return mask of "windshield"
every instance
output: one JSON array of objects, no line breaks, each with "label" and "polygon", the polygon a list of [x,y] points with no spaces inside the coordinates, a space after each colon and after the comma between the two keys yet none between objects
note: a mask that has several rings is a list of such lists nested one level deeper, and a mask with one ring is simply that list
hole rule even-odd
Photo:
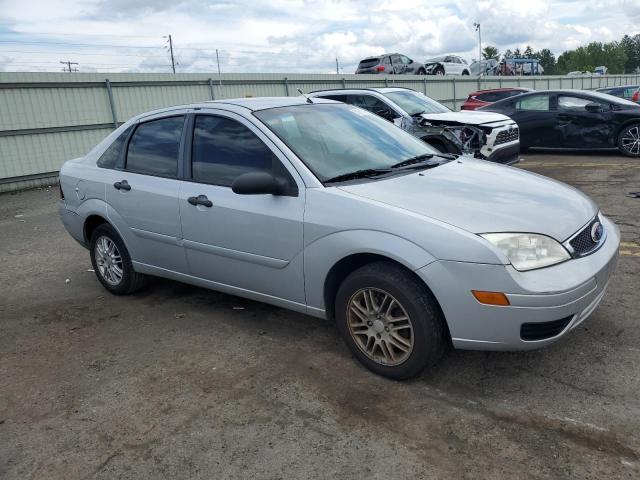
[{"label": "windshield", "polygon": [[385,120],[365,110],[353,106],[338,104],[310,104],[275,108],[254,112],[256,116],[286,144],[311,170],[323,182],[335,177],[366,169],[384,169],[418,156],[438,153],[428,145]]},{"label": "windshield", "polygon": [[382,94],[397,104],[403,110],[411,116],[422,113],[448,113],[452,111],[445,106],[430,98],[420,93],[410,90],[395,91],[387,92]]}]

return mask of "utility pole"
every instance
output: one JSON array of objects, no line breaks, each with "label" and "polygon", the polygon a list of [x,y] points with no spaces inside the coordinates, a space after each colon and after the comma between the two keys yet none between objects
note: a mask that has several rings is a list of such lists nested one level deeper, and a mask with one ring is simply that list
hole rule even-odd
[{"label": "utility pole", "polygon": [[336,59],[336,74],[339,74],[339,64],[337,56]]},{"label": "utility pole", "polygon": [[222,85],[221,72],[220,67],[219,56],[219,52],[217,48],[216,51],[216,57],[217,65],[219,80],[220,85]]},{"label": "utility pole", "polygon": [[482,75],[481,63],[482,59],[482,53],[481,30],[481,26],[479,22],[475,22],[474,25],[475,28],[478,33],[478,37],[479,41],[478,48],[479,55],[478,59],[479,75]]},{"label": "utility pole", "polygon": [[171,58],[172,70],[174,74],[176,73],[175,68],[175,63],[173,49],[172,38],[171,34],[168,35],[168,39],[170,54]]},{"label": "utility pole", "polygon": [[[72,62],[68,60],[66,61],[60,61],[61,64],[66,65],[66,67],[63,67],[63,71],[71,73],[72,72],[77,72],[78,70],[79,63],[77,62]],[[74,65],[74,67],[71,66]]]}]

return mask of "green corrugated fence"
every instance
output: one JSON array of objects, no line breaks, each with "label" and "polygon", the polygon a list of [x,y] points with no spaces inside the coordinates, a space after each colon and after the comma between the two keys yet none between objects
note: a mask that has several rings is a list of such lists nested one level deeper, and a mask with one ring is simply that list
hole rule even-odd
[{"label": "green corrugated fence", "polygon": [[479,89],[513,86],[520,86],[541,90],[561,88],[593,89],[608,86],[640,83],[640,75],[565,77],[556,76],[492,77],[457,77],[306,74],[157,74],[39,73],[5,73],[0,73],[0,192],[33,186],[52,181],[64,160],[83,155],[118,125],[136,114],[167,106],[210,100],[254,96],[298,96],[297,88],[307,92],[320,89],[401,86],[419,91],[457,110],[470,93]]}]

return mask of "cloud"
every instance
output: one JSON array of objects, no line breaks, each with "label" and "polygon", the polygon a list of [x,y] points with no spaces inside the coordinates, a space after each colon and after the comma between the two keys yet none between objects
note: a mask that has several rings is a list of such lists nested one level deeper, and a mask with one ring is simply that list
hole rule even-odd
[{"label": "cloud", "polygon": [[344,72],[352,72],[361,58],[385,52],[401,52],[418,61],[446,53],[456,53],[470,60],[477,55],[477,36],[472,23],[481,22],[483,44],[495,45],[500,51],[531,46],[535,49],[548,48],[558,55],[563,51],[591,41],[608,41],[640,31],[640,0],[429,0],[242,0],[0,0],[3,19],[0,23],[0,54],[7,60],[0,63],[3,70],[25,69],[30,61],[34,69],[59,69],[56,62],[66,57],[78,61],[82,71],[169,71],[170,66],[163,36],[172,33],[179,71],[216,72],[215,49],[219,51],[222,70],[228,72],[334,72],[337,57]]}]

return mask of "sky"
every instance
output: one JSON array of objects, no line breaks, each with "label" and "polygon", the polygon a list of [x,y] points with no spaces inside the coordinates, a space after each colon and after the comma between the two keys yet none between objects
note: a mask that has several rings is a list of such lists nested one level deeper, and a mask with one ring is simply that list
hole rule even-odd
[{"label": "sky", "polygon": [[170,72],[171,65],[166,36],[172,34],[177,72],[217,72],[216,48],[222,72],[267,72],[336,73],[336,57],[340,73],[353,73],[360,58],[385,52],[400,52],[419,62],[444,53],[459,54],[470,62],[478,56],[478,38],[473,23],[481,23],[482,45],[495,45],[501,51],[531,45],[534,50],[548,48],[557,55],[590,42],[619,40],[622,35],[640,33],[640,0],[282,0],[0,0],[0,71],[62,71],[61,61],[77,62],[80,72]]}]

